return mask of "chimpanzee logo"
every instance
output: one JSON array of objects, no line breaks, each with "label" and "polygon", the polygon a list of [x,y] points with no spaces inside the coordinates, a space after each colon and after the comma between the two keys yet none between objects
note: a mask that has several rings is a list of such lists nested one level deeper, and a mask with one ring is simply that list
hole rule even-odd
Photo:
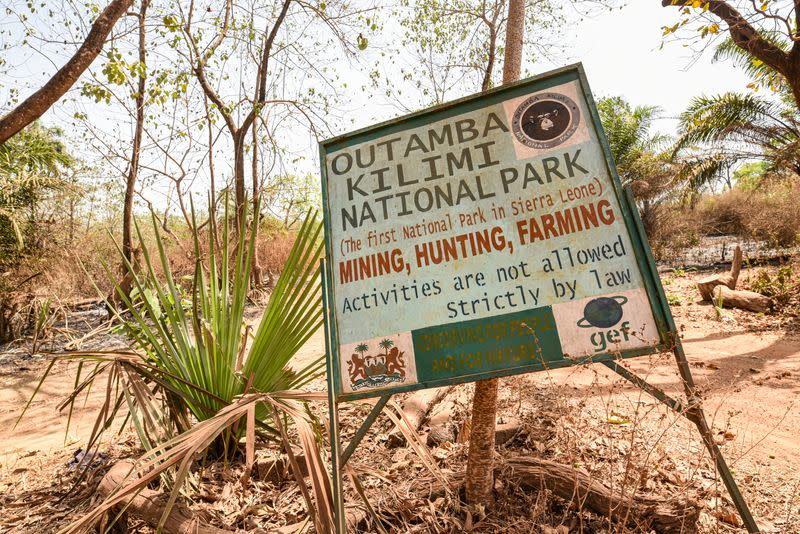
[{"label": "chimpanzee logo", "polygon": [[548,92],[534,95],[524,101],[517,107],[512,120],[512,129],[518,141],[531,148],[542,149],[552,148],[561,144],[571,137],[577,129],[580,121],[580,111],[576,103],[570,98],[562,94]]}]

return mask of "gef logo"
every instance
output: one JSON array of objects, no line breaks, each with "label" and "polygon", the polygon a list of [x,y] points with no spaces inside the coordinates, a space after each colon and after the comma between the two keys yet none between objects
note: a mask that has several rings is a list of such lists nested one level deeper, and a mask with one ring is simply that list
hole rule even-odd
[{"label": "gef logo", "polygon": [[600,297],[590,300],[584,308],[583,317],[577,321],[577,326],[584,328],[599,328],[603,330],[591,333],[590,340],[596,352],[605,352],[609,346],[624,341],[628,341],[630,337],[630,321],[623,321],[618,328],[611,328],[620,323],[623,316],[623,305],[628,302],[625,296],[615,296],[613,297]]}]

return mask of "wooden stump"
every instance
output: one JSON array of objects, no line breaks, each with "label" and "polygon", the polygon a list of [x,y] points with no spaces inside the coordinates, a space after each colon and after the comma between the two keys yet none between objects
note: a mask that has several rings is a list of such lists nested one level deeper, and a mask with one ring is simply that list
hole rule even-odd
[{"label": "wooden stump", "polygon": [[714,288],[721,285],[733,290],[736,286],[741,269],[742,257],[741,247],[738,244],[735,249],[730,271],[727,273],[708,276],[701,279],[697,282],[698,289],[704,301],[711,301],[713,297],[713,292]]},{"label": "wooden stump", "polygon": [[759,313],[763,313],[769,310],[772,302],[770,298],[755,292],[743,290],[735,290],[721,285],[713,288],[713,298],[715,303],[721,302],[722,307],[737,308]]}]

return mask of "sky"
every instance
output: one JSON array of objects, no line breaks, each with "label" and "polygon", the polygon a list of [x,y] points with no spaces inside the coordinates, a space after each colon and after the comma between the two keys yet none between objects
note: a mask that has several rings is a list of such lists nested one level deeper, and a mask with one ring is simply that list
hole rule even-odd
[{"label": "sky", "polygon": [[[675,135],[677,118],[694,95],[719,93],[729,91],[746,91],[747,77],[729,62],[712,63],[710,49],[699,57],[688,48],[685,41],[667,42],[662,48],[662,26],[674,24],[678,19],[678,9],[662,7],[660,0],[629,0],[623,8],[594,13],[592,17],[573,21],[563,30],[565,54],[559,53],[557,62],[543,60],[525,65],[527,71],[537,74],[572,63],[583,62],[594,97],[621,95],[634,105],[656,105],[663,109],[662,117],[654,125],[655,130],[668,135]],[[55,105],[43,118],[44,123],[68,126],[76,108],[102,119],[110,125],[109,136],[129,137],[129,125],[124,114],[116,117],[107,106],[96,104],[85,98],[80,98],[78,103],[63,102]],[[71,52],[72,44],[63,48],[61,57],[55,59],[34,55],[18,58],[16,73],[20,81],[38,86],[61,64]],[[352,124],[340,125],[340,130],[349,130],[397,117],[399,113],[396,107],[366,104],[363,94],[351,96]],[[295,173],[317,172],[316,141],[306,132],[295,132],[303,152],[308,152]],[[69,94],[74,97],[79,91],[77,85]],[[30,92],[30,88],[21,90],[23,98]],[[95,61],[94,69],[99,69],[100,61]],[[356,77],[358,69],[351,70]]]}]

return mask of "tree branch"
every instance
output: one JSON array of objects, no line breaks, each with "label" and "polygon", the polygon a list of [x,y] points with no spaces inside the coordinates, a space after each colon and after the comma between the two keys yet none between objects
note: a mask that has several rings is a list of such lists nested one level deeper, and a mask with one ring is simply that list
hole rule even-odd
[{"label": "tree branch", "polygon": [[40,117],[69,90],[100,53],[110,32],[117,21],[128,9],[132,4],[133,0],[112,0],[94,22],[90,31],[80,48],[60,70],[41,88],[30,96],[4,117],[0,118],[0,144],[4,143],[26,126]]},{"label": "tree branch", "polygon": [[[733,7],[728,2],[721,0],[707,0],[709,11],[727,24],[731,37],[735,44],[763,62],[772,67],[785,76],[790,77],[792,73],[793,67],[788,54],[782,49],[763,38],[751,24]],[[691,7],[693,2],[689,0],[662,0],[662,6]]]}]

